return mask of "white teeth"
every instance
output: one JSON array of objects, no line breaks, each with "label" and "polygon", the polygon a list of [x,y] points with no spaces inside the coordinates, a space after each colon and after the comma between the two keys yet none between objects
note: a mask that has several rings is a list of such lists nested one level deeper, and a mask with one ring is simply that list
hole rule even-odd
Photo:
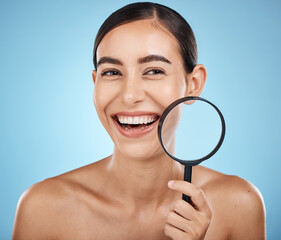
[{"label": "white teeth", "polygon": [[137,121],[139,120],[137,118],[133,118],[133,124],[139,124],[137,123],[141,121]]},{"label": "white teeth", "polygon": [[121,121],[125,121],[123,119],[125,118],[122,116],[120,117]]},{"label": "white teeth", "polygon": [[127,116],[117,116],[118,120],[121,124],[145,124],[153,122],[157,119],[157,116],[148,115],[146,116],[133,116],[135,117]]},{"label": "white teeth", "polygon": [[[128,125],[129,124],[133,124],[133,117],[128,117],[127,120]],[[125,120],[127,118],[124,118],[124,122]]]}]

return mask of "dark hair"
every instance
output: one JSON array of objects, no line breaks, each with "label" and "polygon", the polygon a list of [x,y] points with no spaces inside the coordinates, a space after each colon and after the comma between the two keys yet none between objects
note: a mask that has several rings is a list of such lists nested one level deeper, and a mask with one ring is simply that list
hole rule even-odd
[{"label": "dark hair", "polygon": [[188,73],[192,72],[193,68],[197,63],[197,46],[194,34],[190,26],[182,16],[174,10],[162,5],[154,3],[148,2],[140,2],[127,5],[116,11],[109,16],[102,25],[99,30],[96,37],[94,46],[93,57],[94,66],[97,67],[97,63],[96,54],[97,48],[104,36],[113,29],[121,25],[138,20],[149,19],[154,19],[166,28],[177,40],[179,44],[180,48],[180,53],[182,57],[184,65],[185,71]]}]

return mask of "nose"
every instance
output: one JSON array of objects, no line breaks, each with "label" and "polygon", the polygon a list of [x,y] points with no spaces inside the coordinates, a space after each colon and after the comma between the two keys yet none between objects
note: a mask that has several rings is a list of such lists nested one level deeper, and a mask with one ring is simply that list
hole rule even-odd
[{"label": "nose", "polygon": [[143,84],[141,79],[134,78],[133,80],[132,78],[124,80],[122,88],[122,101],[125,105],[129,106],[133,106],[137,103],[142,102],[145,98],[145,91],[143,87]]}]

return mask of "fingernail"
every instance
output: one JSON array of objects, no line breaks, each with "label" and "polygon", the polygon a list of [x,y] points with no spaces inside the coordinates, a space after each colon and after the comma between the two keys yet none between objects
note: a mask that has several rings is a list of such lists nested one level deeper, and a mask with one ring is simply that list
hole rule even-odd
[{"label": "fingernail", "polygon": [[168,182],[168,187],[172,187],[174,184],[175,182],[176,181],[172,180]]}]

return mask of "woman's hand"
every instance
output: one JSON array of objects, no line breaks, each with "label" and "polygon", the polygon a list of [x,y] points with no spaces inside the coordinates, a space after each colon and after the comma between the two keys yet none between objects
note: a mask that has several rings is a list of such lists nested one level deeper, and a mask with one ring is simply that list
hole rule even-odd
[{"label": "woman's hand", "polygon": [[174,240],[199,240],[203,239],[209,226],[211,219],[212,213],[207,203],[206,198],[201,188],[198,187],[190,183],[185,181],[169,181],[168,186],[172,189],[178,191],[187,195],[191,197],[191,203],[188,203],[183,200],[178,200],[173,203],[171,207],[171,210],[167,217],[167,221],[165,225],[165,235],[170,237]]}]

